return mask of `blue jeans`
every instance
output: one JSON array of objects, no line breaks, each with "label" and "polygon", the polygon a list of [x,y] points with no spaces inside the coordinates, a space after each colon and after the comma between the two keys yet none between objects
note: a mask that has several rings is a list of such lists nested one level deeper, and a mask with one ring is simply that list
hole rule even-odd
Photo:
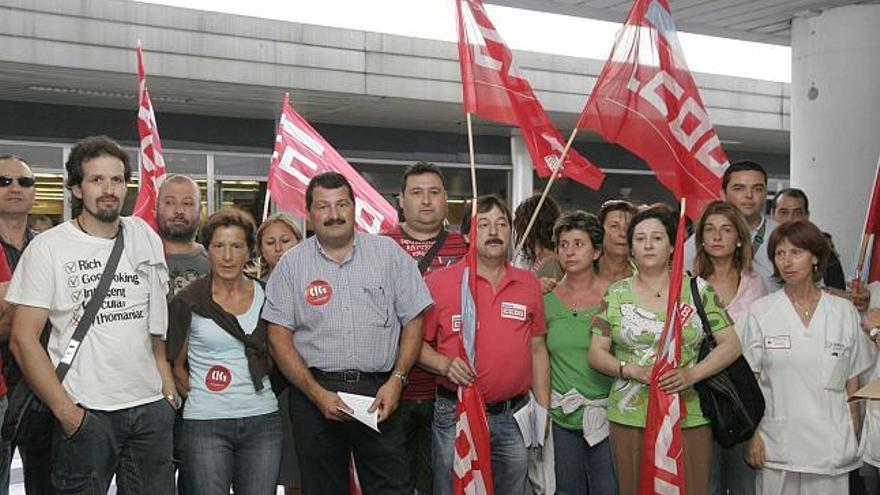
[{"label": "blue jeans", "polygon": [[617,482],[612,461],[610,442],[608,438],[594,446],[590,446],[583,437],[581,430],[568,430],[554,423],[552,427],[554,446],[555,471],[557,488],[556,495],[616,495],[618,491]]},{"label": "blue jeans", "polygon": [[756,495],[756,471],[745,463],[744,456],[744,444],[738,444],[730,448],[723,448],[717,442],[713,442],[713,456],[710,474],[710,495]]},{"label": "blue jeans", "polygon": [[[494,482],[494,493],[501,495],[521,495],[525,492],[528,464],[528,452],[517,424],[513,416],[513,410],[508,410],[498,414],[487,415],[491,446],[491,460]],[[433,495],[452,495],[452,470],[454,458],[454,447],[457,403],[439,395],[435,402],[434,416],[432,432],[432,464],[434,475]]]},{"label": "blue jeans", "polygon": [[282,438],[280,417],[278,411],[270,414],[242,418],[207,420],[183,420],[183,463],[186,467],[186,492],[190,495],[228,495],[232,486],[236,495],[274,495],[281,461]]},{"label": "blue jeans", "polygon": [[161,399],[151,403],[115,411],[86,410],[81,427],[71,438],[66,438],[59,426],[53,433],[53,459],[52,484],[57,495],[106,495],[114,473],[119,495],[134,495],[173,494],[175,490],[172,459],[172,433],[175,410],[166,400]]}]

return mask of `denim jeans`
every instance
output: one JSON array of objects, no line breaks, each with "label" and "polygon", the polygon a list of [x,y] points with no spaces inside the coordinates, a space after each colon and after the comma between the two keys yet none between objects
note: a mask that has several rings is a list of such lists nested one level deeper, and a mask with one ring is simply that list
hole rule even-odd
[{"label": "denim jeans", "polygon": [[11,465],[14,454],[17,448],[21,459],[25,491],[27,495],[54,495],[51,483],[53,430],[55,422],[54,417],[48,412],[35,413],[29,420],[31,426],[28,430],[27,438],[20,438],[17,443],[6,441],[0,441],[0,488],[0,494],[6,495],[11,481]]},{"label": "denim jeans", "polygon": [[270,414],[242,418],[207,420],[183,420],[183,463],[186,467],[186,492],[191,495],[228,495],[232,486],[236,495],[274,495],[281,459],[282,437],[280,415],[275,412]]},{"label": "denim jeans", "polygon": [[756,495],[756,471],[745,463],[744,456],[744,444],[738,444],[730,448],[723,448],[717,442],[713,442],[713,457],[710,475],[710,495]]},{"label": "denim jeans", "polygon": [[616,495],[618,491],[617,482],[612,461],[610,442],[608,438],[591,447],[583,437],[581,430],[568,430],[554,423],[552,427],[554,446],[555,469],[557,490],[556,495]]},{"label": "denim jeans", "polygon": [[86,410],[81,427],[70,439],[65,437],[59,425],[53,433],[53,455],[54,463],[51,478],[55,493],[59,495],[103,495],[107,493],[112,477],[116,475],[117,492],[121,495],[140,495],[173,494],[175,490],[172,459],[172,433],[175,410],[166,400],[162,399],[151,403],[114,411]]},{"label": "denim jeans", "polygon": [[401,401],[397,414],[401,415],[406,442],[406,452],[410,475],[410,479],[416,492],[420,494],[431,495],[432,474],[431,469],[431,426],[433,419],[433,401],[419,401],[415,402]]},{"label": "denim jeans", "polygon": [[[525,490],[528,466],[528,452],[517,424],[513,416],[513,410],[507,410],[498,414],[487,415],[491,447],[491,461],[494,484],[494,493],[508,495],[522,495]],[[452,470],[454,458],[454,447],[457,403],[439,395],[435,402],[432,440],[434,481],[434,495],[452,495]]]}]

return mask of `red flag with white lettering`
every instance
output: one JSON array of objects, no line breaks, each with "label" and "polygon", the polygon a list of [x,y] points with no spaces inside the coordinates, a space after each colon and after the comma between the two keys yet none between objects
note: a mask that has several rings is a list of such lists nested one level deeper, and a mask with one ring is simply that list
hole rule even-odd
[{"label": "red flag with white lettering", "polygon": [[729,163],[701,99],[698,89],[688,69],[677,36],[668,0],[636,0],[618,36],[610,57],[603,69],[576,127],[594,129],[606,140],[623,146],[644,160],[654,171],[659,181],[678,198],[689,197],[688,216],[696,221],[706,203],[718,198],[721,187],[721,176]]},{"label": "red flag with white lettering", "polygon": [[139,39],[137,43],[138,75],[139,86],[138,95],[138,107],[137,122],[140,144],[140,166],[139,189],[132,215],[142,218],[157,232],[156,211],[158,190],[166,174],[165,164],[154,111],[147,86],[141,44]]},{"label": "red flag with white lettering", "polygon": [[[483,118],[519,127],[539,177],[548,177],[558,165],[566,143],[535,96],[530,85],[513,60],[512,54],[488,17],[481,0],[456,0],[458,19],[458,44],[465,113],[476,114]],[[602,171],[571,148],[568,153],[560,175],[581,183],[594,190],[600,187],[604,179]]]},{"label": "red flag with white lettering", "polygon": [[681,422],[686,413],[682,397],[678,393],[668,394],[659,387],[659,378],[680,365],[681,357],[682,325],[695,314],[695,309],[681,302],[681,287],[683,276],[683,249],[685,234],[685,219],[683,210],[679,219],[669,283],[666,318],[658,345],[657,355],[652,371],[640,469],[640,495],[684,495],[685,491]]},{"label": "red flag with white lettering", "polygon": [[397,211],[328,143],[289,105],[289,96],[285,94],[268,177],[268,187],[274,201],[284,209],[301,216],[306,216],[305,191],[312,177],[325,172],[337,172],[346,177],[352,187],[355,198],[355,227],[360,230],[375,234],[392,229],[397,223]]}]

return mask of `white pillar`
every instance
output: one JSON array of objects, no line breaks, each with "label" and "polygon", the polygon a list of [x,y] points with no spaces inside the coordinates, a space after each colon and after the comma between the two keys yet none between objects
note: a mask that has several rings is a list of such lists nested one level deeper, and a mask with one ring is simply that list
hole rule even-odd
[{"label": "white pillar", "polygon": [[880,5],[854,5],[830,9],[814,16],[794,18],[792,31],[791,162],[791,186],[804,189],[810,200],[811,219],[821,228],[833,234],[847,277],[851,276],[850,268],[857,250],[880,148],[880,28]]},{"label": "white pillar", "polygon": [[511,146],[512,178],[510,205],[512,211],[524,200],[533,195],[533,165],[526,146],[517,129],[510,137]]}]

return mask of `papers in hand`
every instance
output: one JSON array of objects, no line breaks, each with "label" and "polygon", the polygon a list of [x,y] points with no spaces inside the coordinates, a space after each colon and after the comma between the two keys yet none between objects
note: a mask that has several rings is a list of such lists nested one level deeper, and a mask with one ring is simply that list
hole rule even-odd
[{"label": "papers in hand", "polygon": [[849,402],[866,399],[869,400],[880,400],[880,379],[874,379],[854,393],[849,399]]},{"label": "papers in hand", "polygon": [[352,409],[352,412],[341,410],[363,424],[380,433],[378,427],[378,410],[371,413],[367,411],[375,399],[374,397],[342,392],[338,392],[339,397]]},{"label": "papers in hand", "polygon": [[538,404],[531,392],[529,394],[529,402],[513,414],[521,432],[526,447],[543,447],[545,442],[545,433],[547,430],[547,423],[549,418],[549,414],[547,409]]}]

